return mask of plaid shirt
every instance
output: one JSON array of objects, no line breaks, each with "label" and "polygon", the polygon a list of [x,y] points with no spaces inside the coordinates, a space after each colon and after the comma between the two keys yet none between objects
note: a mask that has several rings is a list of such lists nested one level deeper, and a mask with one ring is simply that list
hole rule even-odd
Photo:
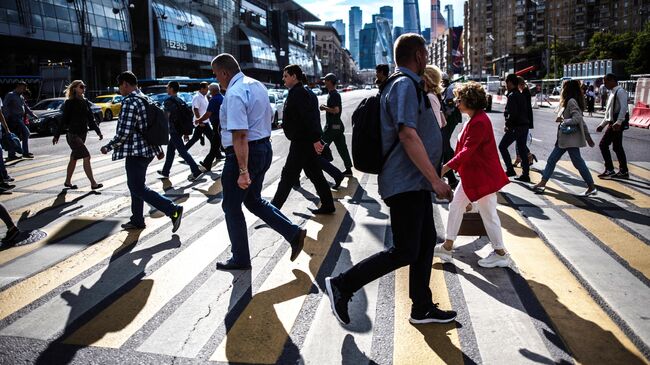
[{"label": "plaid shirt", "polygon": [[137,91],[134,91],[122,100],[122,107],[117,124],[116,133],[112,140],[105,146],[109,151],[113,150],[112,160],[117,160],[131,156],[135,156],[151,158],[164,151],[160,146],[150,146],[144,139],[140,131],[146,129],[147,125],[145,103],[137,96],[140,95]]}]

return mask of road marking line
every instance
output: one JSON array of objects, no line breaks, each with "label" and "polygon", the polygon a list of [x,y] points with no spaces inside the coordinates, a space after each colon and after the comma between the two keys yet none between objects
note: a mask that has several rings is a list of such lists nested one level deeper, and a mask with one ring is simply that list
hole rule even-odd
[{"label": "road marking line", "polygon": [[640,166],[638,166],[632,163],[628,163],[628,169],[631,174],[640,177],[645,180],[650,181],[650,171]]},{"label": "road marking line", "polygon": [[[50,188],[59,186],[63,189],[63,181],[61,181],[57,178],[55,178],[44,182],[24,187],[31,190],[40,191],[50,189]],[[74,185],[76,181],[82,180],[81,184],[80,182],[75,184],[81,186],[84,185],[89,185],[89,182],[86,178],[86,176],[82,166],[79,166],[76,171],[73,175],[71,180]],[[111,171],[124,167],[112,162],[108,164],[98,167],[93,167],[93,176],[97,176],[102,173]],[[61,169],[65,169],[64,165]]]},{"label": "road marking line", "polygon": [[[43,170],[41,170],[23,175],[18,175],[19,181],[23,182],[29,179],[35,178],[63,171],[67,168],[67,164],[61,164],[61,165]],[[103,156],[93,161],[95,163],[106,160],[111,157]],[[68,157],[66,160],[70,158]]]},{"label": "road marking line", "polygon": [[[547,182],[546,186],[546,190],[543,196],[550,200],[552,204],[558,206],[569,205],[579,207],[585,207],[586,203],[570,193],[568,193],[556,182],[552,178]],[[539,179],[541,180],[542,172],[538,171],[531,170],[531,175],[539,175]],[[558,172],[554,172],[555,175]]]},{"label": "road marking line", "polygon": [[[7,166],[8,171],[13,175],[18,172],[29,170],[39,167],[50,165],[50,164],[64,162],[69,160],[69,155],[64,157],[56,158],[43,161],[36,162],[31,164],[23,164],[17,165]],[[40,155],[39,158],[40,161]]]},{"label": "road marking line", "polygon": [[649,246],[604,216],[595,212],[586,210],[567,209],[562,210],[579,224],[609,247],[632,267],[642,273],[646,278],[650,278],[650,246]]}]

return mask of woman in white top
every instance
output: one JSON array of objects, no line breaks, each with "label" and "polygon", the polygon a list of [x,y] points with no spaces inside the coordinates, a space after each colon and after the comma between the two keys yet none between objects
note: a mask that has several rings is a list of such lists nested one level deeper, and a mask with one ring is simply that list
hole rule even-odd
[{"label": "woman in white top", "polygon": [[443,128],[446,124],[446,120],[442,112],[441,103],[442,98],[441,94],[442,90],[441,84],[442,76],[442,72],[437,66],[431,65],[427,65],[425,69],[422,77],[424,81],[424,90],[431,103],[432,110],[440,128]]}]

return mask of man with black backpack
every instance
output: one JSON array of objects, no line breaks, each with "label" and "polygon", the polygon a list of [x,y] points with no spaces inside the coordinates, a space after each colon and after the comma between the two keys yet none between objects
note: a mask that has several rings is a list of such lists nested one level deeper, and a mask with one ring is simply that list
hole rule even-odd
[{"label": "man with black backpack", "polygon": [[187,142],[193,123],[194,114],[188,105],[181,99],[177,95],[180,86],[177,81],[170,81],[167,86],[167,92],[169,96],[164,102],[164,108],[167,113],[169,121],[169,130],[170,138],[167,150],[166,160],[163,166],[162,170],[157,170],[158,174],[165,178],[169,177],[170,170],[175,156],[175,152],[177,149],[179,154],[191,169],[191,173],[188,177],[188,181],[194,181],[200,177],[203,173],[199,168],[197,164],[189,153],[186,146],[181,139],[182,134]]},{"label": "man with black backpack", "polygon": [[149,101],[138,93],[137,80],[136,76],[130,71],[124,71],[117,78],[120,94],[125,97],[122,102],[122,109],[117,123],[115,135],[109,143],[101,148],[101,153],[106,155],[109,151],[113,151],[112,160],[125,159],[125,166],[128,186],[132,201],[131,205],[132,215],[129,222],[122,225],[124,230],[142,229],[146,228],[143,214],[144,202],[169,216],[172,222],[172,232],[176,232],[180,225],[183,212],[183,207],[174,203],[168,198],[150,189],[145,185],[147,168],[155,155],[159,160],[164,157],[164,153],[160,145],[154,145],[147,141],[149,122],[148,113]]},{"label": "man with black backpack", "polygon": [[369,257],[336,277],[326,277],[326,288],[334,314],[341,323],[349,324],[348,304],[353,294],[367,284],[403,266],[410,265],[409,286],[409,295],[412,301],[411,313],[409,321],[414,324],[452,322],[456,316],[455,312],[440,309],[434,304],[429,286],[436,235],[431,192],[443,198],[452,199],[452,189],[441,180],[436,171],[442,152],[442,145],[440,129],[420,86],[428,55],[424,38],[418,34],[408,33],[399,37],[395,43],[396,74],[388,79],[381,93],[380,110],[381,145],[384,158],[378,178],[379,193],[390,209],[391,228],[393,236],[393,247]]}]

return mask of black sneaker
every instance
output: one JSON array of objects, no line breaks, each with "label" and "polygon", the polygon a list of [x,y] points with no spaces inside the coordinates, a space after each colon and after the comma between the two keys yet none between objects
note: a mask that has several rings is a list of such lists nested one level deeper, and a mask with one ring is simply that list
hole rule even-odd
[{"label": "black sneaker", "polygon": [[343,175],[349,177],[353,176],[353,172],[352,172],[351,168],[347,168],[344,172],[343,170]]},{"label": "black sneaker", "polygon": [[448,323],[454,321],[457,315],[456,311],[446,311],[438,309],[438,303],[435,303],[429,311],[424,314],[419,314],[411,313],[408,321],[412,324],[442,323]]},{"label": "black sneaker", "polygon": [[512,170],[510,171],[506,171],[505,174],[506,172],[506,176],[511,177],[512,177],[517,175],[516,171]]},{"label": "black sneaker", "polygon": [[137,225],[131,222],[127,222],[127,223],[121,225],[121,228],[128,231],[129,230],[141,230],[146,228],[146,225]]},{"label": "black sneaker", "polygon": [[625,171],[620,171],[610,176],[613,178],[624,179],[629,179],[629,172]]},{"label": "black sneaker", "polygon": [[173,213],[172,212],[171,218],[170,216],[173,225],[172,232],[173,233],[175,233],[179,228],[181,223],[183,211],[183,207],[179,206],[177,210]]},{"label": "black sneaker", "polygon": [[335,182],[333,186],[332,185],[332,189],[337,190],[339,189],[342,182],[344,178],[342,177],[341,176],[340,180],[335,180]]},{"label": "black sneaker", "polygon": [[15,185],[6,183],[7,182],[3,182],[1,183],[0,184],[0,190],[7,191],[11,190],[15,188]]},{"label": "black sneaker", "polygon": [[10,156],[5,159],[5,162],[9,162],[17,160],[20,160],[21,158],[22,157],[14,156]]},{"label": "black sneaker", "polygon": [[290,243],[292,251],[291,252],[290,261],[294,261],[298,256],[303,249],[307,231],[303,229],[300,229],[296,237]]},{"label": "black sneaker", "polygon": [[612,176],[616,174],[615,173],[614,170],[605,170],[604,172],[598,175],[596,175],[600,178],[607,178]]},{"label": "black sneaker", "polygon": [[22,155],[24,157],[22,158],[29,159],[34,159],[34,155],[31,153],[26,153]]},{"label": "black sneaker", "polygon": [[530,183],[531,181],[530,177],[527,175],[522,175],[513,179],[520,182]]},{"label": "black sneaker", "polygon": [[161,177],[165,178],[169,178],[169,174],[168,173],[164,173],[163,170],[157,170],[157,172]]},{"label": "black sneaker", "polygon": [[340,291],[332,277],[327,277],[325,280],[326,288],[330,301],[332,310],[334,314],[339,321],[344,324],[349,324],[350,320],[348,312],[348,304],[352,296],[352,295]]},{"label": "black sneaker", "polygon": [[336,210],[334,206],[330,207],[326,207],[322,206],[320,208],[316,209],[308,209],[313,213],[311,214],[320,215],[325,215],[334,214]]},{"label": "black sneaker", "polygon": [[[199,167],[202,171],[203,172],[209,172],[211,170],[211,166],[208,166],[204,161],[200,161],[199,163],[201,167]],[[202,167],[203,169],[200,168]]]}]

